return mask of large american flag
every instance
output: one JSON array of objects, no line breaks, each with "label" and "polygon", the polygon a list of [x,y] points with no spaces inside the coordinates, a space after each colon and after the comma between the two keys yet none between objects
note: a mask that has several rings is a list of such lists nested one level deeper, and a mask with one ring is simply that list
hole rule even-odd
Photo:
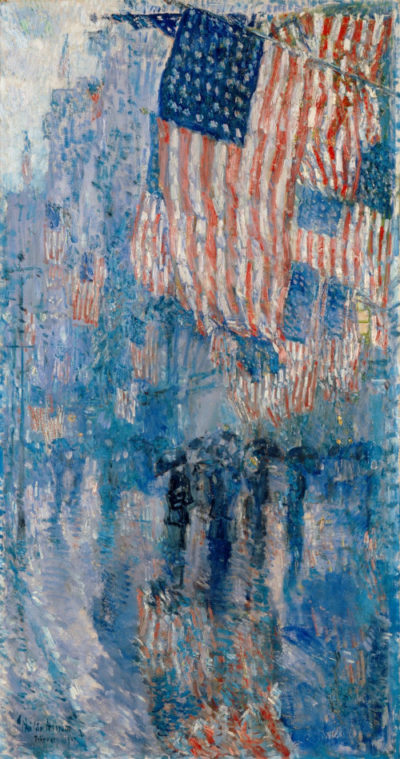
[{"label": "large american flag", "polygon": [[[297,373],[311,360],[312,387],[326,372],[323,367],[332,366],[334,354],[341,353],[340,365],[354,354],[358,331],[353,309],[344,320],[343,335],[334,337],[328,357],[320,339],[292,340],[285,334],[283,317],[293,262],[305,262],[327,280],[334,278],[359,292],[374,309],[377,342],[384,347],[387,339],[382,311],[387,303],[391,248],[390,211],[386,187],[383,202],[368,191],[377,179],[376,166],[383,157],[372,153],[382,138],[377,90],[364,80],[381,85],[384,70],[382,64],[390,35],[392,17],[381,14],[305,14],[271,28],[275,39],[262,40],[236,24],[192,8],[183,14],[160,87],[158,170],[160,193],[145,192],[138,209],[132,247],[132,259],[138,279],[157,294],[174,294],[184,307],[193,311],[199,331],[213,333],[217,326],[241,336],[271,340],[286,363],[279,383],[298,385]],[[298,409],[311,407],[306,399],[284,405]],[[348,78],[316,58],[353,75]],[[358,380],[350,378],[346,385],[356,388]],[[267,383],[279,381],[269,376]]]}]

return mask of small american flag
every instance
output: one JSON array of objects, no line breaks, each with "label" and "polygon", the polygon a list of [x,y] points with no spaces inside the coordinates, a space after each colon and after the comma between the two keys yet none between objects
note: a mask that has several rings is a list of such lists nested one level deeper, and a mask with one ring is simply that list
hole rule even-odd
[{"label": "small american flag", "polygon": [[32,431],[39,433],[44,437],[46,445],[49,445],[56,439],[62,438],[64,434],[64,411],[62,407],[58,407],[56,413],[52,413],[48,407],[36,407],[28,406],[29,411]]},{"label": "small american flag", "polygon": [[133,382],[128,390],[121,388],[116,388],[115,412],[116,416],[126,420],[129,424],[134,424],[136,420],[137,399],[139,390],[137,383]]},{"label": "small american flag", "polygon": [[134,381],[145,383],[159,389],[174,386],[181,389],[193,386],[199,387],[204,378],[205,382],[214,369],[209,360],[209,343],[192,330],[192,326],[184,328],[180,325],[169,332],[162,323],[156,320],[147,324],[143,342],[139,344],[131,342],[130,347]]},{"label": "small american flag", "polygon": [[391,219],[384,210],[361,203],[347,204],[333,201],[317,191],[305,186],[300,186],[295,203],[295,210],[290,228],[290,244],[294,260],[309,264],[325,278],[334,276],[344,284],[349,286],[374,307],[377,314],[382,314],[388,303],[388,294],[392,256],[392,242]]},{"label": "small american flag", "polygon": [[168,235],[168,220],[164,200],[157,194],[145,191],[142,196],[140,204],[140,212],[136,215],[135,227],[132,244],[131,256],[136,280],[156,295],[174,295],[172,260],[169,254]]},{"label": "small american flag", "polygon": [[73,320],[88,325],[98,326],[100,306],[100,298],[106,275],[106,270],[104,258],[100,257],[93,257],[90,264],[85,258],[82,264],[74,269],[72,280],[72,302]]},{"label": "small american flag", "polygon": [[25,322],[24,331],[24,343],[26,347],[34,347],[36,340],[36,319],[34,313],[27,313]]},{"label": "small american flag", "polygon": [[52,263],[59,264],[63,262],[67,248],[68,236],[66,229],[61,226],[55,230],[45,225],[44,228],[44,257],[45,263]]},{"label": "small american flag", "polygon": [[156,323],[151,323],[147,325],[144,343],[142,346],[132,342],[131,345],[131,356],[134,376],[136,380],[143,380],[155,386],[158,386],[166,381],[168,369],[168,356],[167,341],[164,333]]}]

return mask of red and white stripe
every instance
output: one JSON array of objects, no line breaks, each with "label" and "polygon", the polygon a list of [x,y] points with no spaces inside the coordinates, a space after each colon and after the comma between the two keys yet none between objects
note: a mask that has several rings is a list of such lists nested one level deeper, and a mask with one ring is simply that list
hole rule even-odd
[{"label": "red and white stripe", "polygon": [[[329,67],[317,67],[314,63],[312,101],[309,116],[310,137],[306,147],[300,173],[301,179],[325,189],[330,189],[345,199],[354,199],[358,184],[361,162],[361,145],[371,145],[380,140],[381,135],[377,92],[373,87],[351,78],[343,76]],[[286,45],[339,67],[346,74],[352,74],[377,84],[381,83],[382,75],[381,64],[389,44],[392,28],[392,16],[375,13],[367,16],[360,13],[330,15],[319,11],[314,13],[309,12],[292,17],[279,25],[273,24],[271,30],[276,38]]]},{"label": "red and white stripe", "polygon": [[269,420],[276,426],[285,418],[294,414],[305,413],[313,408],[314,400],[318,377],[318,359],[315,354],[315,344],[311,342],[305,345],[291,341],[286,344],[286,364],[275,374],[265,371],[259,380],[255,380],[236,357],[236,347],[234,339],[225,331],[219,330],[212,336],[211,351],[211,358],[223,375],[229,397],[242,421],[249,423],[262,419]]},{"label": "red and white stripe", "polygon": [[222,372],[229,396],[240,418],[247,423],[261,419],[270,420],[276,427],[284,419],[296,414],[305,414],[313,409],[318,385],[324,389],[325,398],[331,398],[337,392],[355,393],[360,389],[360,338],[350,302],[346,304],[344,335],[340,338],[329,338],[326,334],[322,334],[323,303],[319,297],[316,301],[311,321],[310,333],[304,344],[289,340],[285,341],[282,357],[283,364],[275,375],[265,370],[258,381],[253,378],[237,357],[237,345],[233,336],[225,330],[216,330],[212,336],[210,353],[212,361]]},{"label": "red and white stripe", "polygon": [[[288,279],[290,267],[290,251],[286,228],[293,210],[295,182],[307,137],[312,71],[287,50],[266,41],[260,68],[257,88],[252,98],[249,129],[243,148],[230,144],[226,145],[159,119],[160,149],[160,185],[164,195],[169,223],[170,251],[176,277],[177,295],[183,306],[192,310],[196,317],[200,331],[211,331],[214,324],[226,324],[238,334],[270,337],[275,333],[282,305],[280,294]],[[139,231],[133,239],[135,246]]]},{"label": "red and white stripe", "polygon": [[134,425],[136,417],[137,399],[138,387],[136,383],[132,383],[128,391],[121,388],[117,388],[116,392],[115,409],[115,413],[117,417],[124,419]]},{"label": "red and white stripe", "polygon": [[36,319],[34,313],[27,313],[24,328],[24,343],[25,347],[34,347],[36,340]]},{"label": "red and white stripe", "polygon": [[134,376],[136,380],[143,380],[155,386],[160,385],[166,378],[168,366],[167,341],[164,334],[160,329],[158,325],[150,323],[146,329],[145,341],[143,347],[131,342],[131,356]]},{"label": "red and white stripe", "polygon": [[356,315],[355,304],[348,298],[345,308],[344,329],[343,335],[339,337],[330,337],[325,334],[320,346],[320,355],[319,380],[325,391],[324,395],[326,399],[331,398],[338,392],[357,393],[360,389],[360,373],[362,368],[360,363],[361,347],[361,342]]},{"label": "red and white stripe", "polygon": [[31,427],[32,431],[40,433],[43,435],[46,445],[49,445],[56,439],[62,438],[64,434],[64,411],[62,407],[57,407],[57,410],[55,414],[47,407],[35,407],[29,406],[28,408],[30,416]]},{"label": "red and white stripe", "polygon": [[[262,336],[273,340],[280,325],[285,292],[292,260],[306,260],[325,276],[336,276],[345,283],[359,287],[375,302],[384,304],[388,284],[390,236],[389,225],[379,214],[359,205],[344,208],[335,239],[298,229],[296,221],[295,183],[298,178],[337,192],[347,199],[354,195],[360,165],[361,109],[357,88],[330,69],[318,70],[308,59],[290,54],[288,49],[266,42],[256,91],[252,99],[248,132],[243,148],[218,141],[159,119],[160,153],[160,184],[165,201],[145,193],[138,212],[132,244],[132,258],[137,279],[157,294],[175,294],[183,306],[194,313],[200,332],[211,332],[217,323],[243,336]],[[390,32],[390,18],[330,17],[311,13],[304,22],[309,35],[314,29],[319,39],[318,54],[353,71],[363,44],[368,54],[361,65],[362,71],[378,80],[379,66]],[[371,236],[370,248],[379,244],[381,249],[369,255],[369,268],[365,266],[367,237]],[[340,109],[339,98],[346,98],[345,115]]]},{"label": "red and white stripe", "polygon": [[374,307],[383,309],[387,307],[390,272],[392,257],[392,242],[391,221],[377,211],[361,204],[355,204],[351,206],[344,205],[339,222],[337,234],[333,237],[298,227],[297,216],[298,208],[296,203],[294,218],[290,228],[291,260],[305,262],[320,273],[321,278],[335,277],[344,284],[354,289]]},{"label": "red and white stripe", "polygon": [[[370,17],[337,15],[333,18],[319,13],[301,15],[302,35],[293,43],[288,37],[288,23],[276,32],[284,47],[266,41],[256,90],[252,98],[247,136],[243,147],[227,144],[159,119],[160,186],[165,202],[145,193],[138,211],[132,245],[132,259],[137,280],[157,294],[172,294],[194,314],[199,332],[212,334],[212,358],[222,367],[233,401],[245,419],[268,415],[275,424],[292,413],[302,413],[312,409],[318,382],[330,391],[358,389],[359,338],[356,325],[346,316],[345,338],[320,341],[320,312],[313,315],[312,335],[304,345],[283,339],[281,319],[293,260],[304,261],[318,271],[322,280],[334,276],[368,300],[376,313],[375,343],[383,345],[388,338],[380,311],[387,305],[391,250],[390,222],[377,212],[360,204],[344,205],[335,238],[299,228],[295,188],[297,179],[333,192],[345,201],[354,200],[360,171],[361,147],[380,139],[376,90],[344,78],[330,68],[317,68],[309,54],[335,64],[346,71],[379,83],[381,60],[389,42],[392,18],[375,15]],[[235,358],[235,346],[227,331],[215,332],[217,325],[245,337],[267,337],[279,347],[285,365],[276,375],[266,374],[256,383]],[[304,43],[308,54],[294,56],[287,45]]]},{"label": "red and white stripe", "polygon": [[206,376],[212,370],[209,363],[208,343],[198,338],[194,337],[191,329],[179,329],[168,339],[165,329],[158,321],[147,324],[144,342],[141,346],[131,342],[130,347],[134,378],[157,387],[170,382],[177,382],[180,387],[186,386],[192,379]]},{"label": "red and white stripe", "polygon": [[106,270],[104,258],[95,258],[93,269],[94,269],[93,280],[82,280],[80,276],[80,266],[76,267],[73,273],[72,282],[72,304],[73,320],[77,322],[81,322],[88,325],[98,326],[100,306],[100,298],[106,275]]},{"label": "red and white stripe", "polygon": [[144,191],[137,209],[134,232],[131,247],[131,258],[136,280],[157,296],[174,295],[172,262],[168,252],[168,221],[163,200],[160,196]]},{"label": "red and white stripe", "polygon": [[52,375],[52,379],[66,384],[69,382],[71,375],[71,357],[68,355],[63,358],[55,358]]},{"label": "red and white stripe", "polygon": [[46,288],[56,290],[63,289],[67,287],[70,279],[70,273],[66,266],[61,265],[54,263],[50,263],[45,273],[45,280]]},{"label": "red and white stripe", "polygon": [[64,260],[67,248],[69,238],[67,228],[61,223],[57,228],[53,229],[46,224],[45,223],[43,230],[44,256],[45,263],[56,264],[61,264]]}]

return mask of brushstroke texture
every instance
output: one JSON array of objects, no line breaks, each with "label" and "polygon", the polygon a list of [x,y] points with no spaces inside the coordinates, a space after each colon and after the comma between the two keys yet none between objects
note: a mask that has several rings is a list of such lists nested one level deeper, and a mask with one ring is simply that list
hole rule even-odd
[{"label": "brushstroke texture", "polygon": [[[282,18],[276,4],[252,8],[243,3],[203,3],[225,20],[200,12],[166,14],[158,7],[130,2],[103,9],[86,34],[62,17],[57,54],[30,128],[21,114],[10,161],[0,205],[1,262],[0,469],[0,755],[6,759],[172,759],[176,757],[267,759],[396,756],[398,735],[397,584],[398,527],[397,392],[397,219],[392,201],[397,137],[388,94],[302,62],[309,53],[389,88],[397,84],[392,37],[399,25],[391,6],[308,9],[288,2],[285,9],[301,12]],[[48,39],[53,11],[9,5],[19,53],[34,39]],[[266,31],[267,41],[242,30],[244,24]],[[43,118],[43,142],[35,123]],[[209,68],[195,69],[203,55]],[[221,91],[228,104],[219,112]]]}]

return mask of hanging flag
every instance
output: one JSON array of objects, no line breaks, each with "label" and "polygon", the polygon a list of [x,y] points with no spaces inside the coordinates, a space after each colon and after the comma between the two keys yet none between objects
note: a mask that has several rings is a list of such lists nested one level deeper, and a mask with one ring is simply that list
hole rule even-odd
[{"label": "hanging flag", "polygon": [[290,285],[288,291],[285,302],[283,320],[283,332],[286,338],[304,343],[308,337],[312,314],[314,309],[314,305],[318,295],[319,283],[318,273],[309,266],[297,262],[292,264]]},{"label": "hanging flag", "polygon": [[[320,92],[319,71],[311,59],[291,54],[289,50],[253,35],[240,26],[198,10],[185,11],[162,79],[160,93],[159,144],[156,173],[163,200],[153,191],[141,200],[132,246],[132,256],[138,279],[155,292],[175,294],[183,306],[194,312],[200,331],[211,331],[216,322],[242,335],[275,338],[282,321],[283,293],[287,286],[291,261],[303,258],[305,244],[309,263],[316,256],[328,275],[335,273],[347,283],[359,283],[358,259],[364,254],[358,248],[371,233],[368,257],[374,245],[382,248],[377,254],[382,268],[390,242],[387,201],[383,209],[369,190],[376,182],[379,162],[371,150],[364,152],[364,164],[358,164],[355,211],[334,199],[336,187],[323,186],[325,208],[321,209],[315,234],[298,234],[298,229],[306,229],[307,222],[296,218],[296,182],[305,160],[305,152],[315,138],[314,110],[315,92]],[[386,274],[370,275],[370,297],[378,281],[385,282]],[[169,226],[169,256],[165,239],[167,221]],[[373,68],[377,79],[379,67],[374,57]],[[166,273],[168,256],[174,271]],[[382,22],[381,27],[389,31],[390,25]],[[376,195],[382,194],[382,180]]]},{"label": "hanging flag", "polygon": [[63,263],[68,247],[69,237],[67,229],[63,222],[61,209],[53,203],[47,203],[46,208],[45,220],[43,232],[44,252],[44,259],[45,263],[49,263],[57,265]]},{"label": "hanging flag", "polygon": [[327,65],[313,68],[312,100],[308,116],[310,132],[299,174],[301,180],[315,185],[322,189],[328,188],[349,201],[356,198],[364,150],[381,140],[382,132],[379,111],[380,107],[378,87],[385,83],[385,57],[390,42],[393,20],[391,15],[378,9],[352,6],[350,10],[330,6],[326,9],[296,14],[272,22],[270,34],[278,40],[295,50],[321,60]]},{"label": "hanging flag", "polygon": [[183,326],[179,319],[175,325],[166,325],[156,320],[147,324],[142,344],[131,343],[131,354],[134,378],[154,386],[157,392],[162,388],[174,388],[174,392],[196,392],[202,388],[203,384],[214,371],[209,359],[209,342],[193,330],[193,325]]},{"label": "hanging flag", "polygon": [[134,233],[131,251],[131,255],[136,281],[153,293],[158,296],[175,295],[172,262],[169,254],[168,235],[168,220],[164,200],[157,194],[145,190],[141,197],[136,216]]},{"label": "hanging flag", "polygon": [[30,416],[31,428],[33,432],[40,433],[44,438],[46,445],[49,445],[56,439],[62,438],[64,434],[64,411],[62,407],[57,407],[57,410],[55,414],[47,407],[36,407],[28,406]]},{"label": "hanging flag", "polygon": [[[242,359],[236,336],[222,329],[213,332],[211,344],[211,359],[223,374],[230,399],[242,420],[248,422],[269,419],[276,427],[283,419],[295,414],[305,414],[313,409],[318,385],[323,389],[325,399],[334,397],[338,393],[354,393],[359,391],[360,347],[357,318],[351,291],[333,278],[327,282],[319,280],[318,274],[306,264],[293,263],[290,282],[286,300],[284,325],[285,335],[283,360],[261,365],[257,374]],[[302,326],[298,329],[293,328],[297,321]]]},{"label": "hanging flag", "polygon": [[72,302],[73,320],[77,322],[82,322],[87,325],[98,326],[100,306],[100,298],[106,275],[106,271],[104,258],[97,257],[91,254],[86,254],[82,259],[80,266],[75,267],[72,278]]},{"label": "hanging flag", "polygon": [[115,412],[116,416],[123,419],[129,423],[134,424],[136,420],[136,415],[139,387],[134,381],[127,390],[120,388],[116,388]]},{"label": "hanging flag", "polygon": [[146,181],[146,187],[141,196],[135,219],[135,225],[131,249],[131,257],[136,281],[153,293],[158,296],[175,295],[175,291],[171,258],[169,254],[168,221],[165,203],[159,185],[159,158],[158,129],[155,114],[150,114],[150,155]]},{"label": "hanging flag", "polygon": [[131,341],[131,355],[134,379],[145,381],[155,386],[159,386],[167,381],[168,367],[169,362],[167,341],[165,332],[158,323],[154,322],[147,325],[143,344],[139,345]]},{"label": "hanging flag", "polygon": [[[285,216],[294,200],[294,183],[307,134],[308,91],[311,83],[311,69],[287,51],[244,30],[242,26],[197,10],[188,10],[183,14],[171,55],[161,80],[159,131],[159,183],[165,203],[169,227],[169,244],[175,292],[183,306],[194,311],[200,331],[210,331],[214,323],[224,324],[239,334],[271,338],[275,334],[279,318],[280,292],[289,275],[290,253],[285,227]],[[143,236],[139,212],[132,245],[132,256],[136,265]]]},{"label": "hanging flag", "polygon": [[31,312],[27,312],[26,315],[24,329],[24,347],[34,347],[36,340],[36,321],[35,314]]},{"label": "hanging flag", "polygon": [[382,311],[387,305],[392,249],[391,219],[388,214],[387,201],[382,186],[371,172],[370,177],[371,185],[379,198],[379,203],[365,195],[370,204],[360,203],[348,204],[327,196],[308,186],[297,185],[295,205],[289,236],[293,260],[307,263],[323,277],[335,277],[344,284],[354,289],[378,310]]},{"label": "hanging flag", "polygon": [[[153,145],[145,194],[139,207],[132,244],[132,257],[137,280],[158,294],[170,294],[194,314],[199,332],[213,334],[211,356],[224,372],[231,395],[245,418],[258,418],[267,413],[273,421],[312,409],[318,384],[323,384],[327,397],[338,391],[356,391],[359,386],[360,339],[354,294],[370,302],[373,313],[373,342],[385,348],[388,341],[383,315],[387,302],[391,253],[392,161],[388,147],[371,115],[377,95],[371,87],[365,89],[361,103],[359,78],[348,78],[328,67],[322,69],[314,59],[320,57],[354,76],[382,82],[381,65],[390,35],[391,18],[333,17],[313,16],[320,36],[318,57],[302,31],[294,44],[287,37],[288,24],[275,33],[276,41],[263,40],[240,25],[192,8],[183,14],[161,82],[159,98],[158,143]],[[266,368],[255,349],[256,361],[249,361],[249,349],[243,350],[239,343],[268,346],[279,359],[275,369]],[[360,54],[364,43],[368,52],[358,68],[354,56]],[[321,175],[309,172],[311,154]],[[304,28],[315,29],[308,20]]]}]

